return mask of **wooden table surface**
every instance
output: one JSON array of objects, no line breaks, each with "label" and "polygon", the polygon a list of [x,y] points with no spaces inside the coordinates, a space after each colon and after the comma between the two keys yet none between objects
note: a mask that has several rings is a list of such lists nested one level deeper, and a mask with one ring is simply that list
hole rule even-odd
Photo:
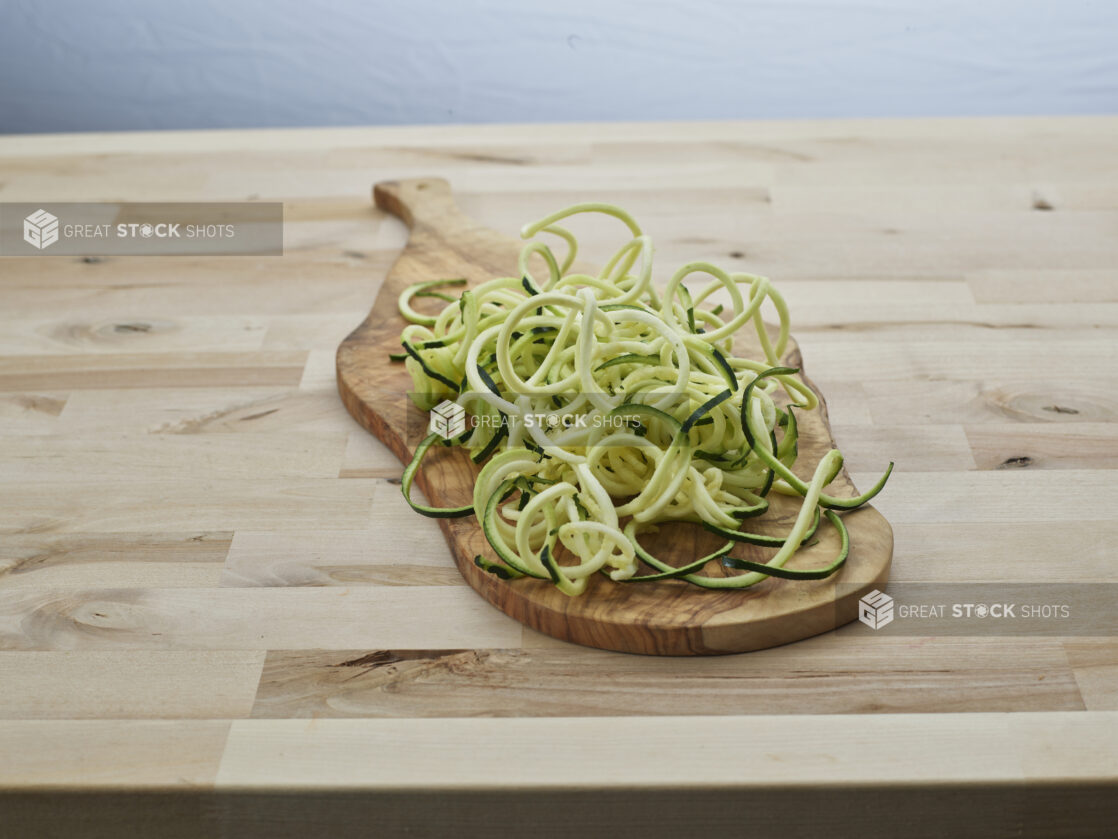
[{"label": "wooden table surface", "polygon": [[[435,835],[482,835],[512,819],[542,835],[642,835],[683,825],[732,834],[747,820],[762,835],[856,828],[863,835],[1085,835],[1068,826],[1114,825],[1118,776],[1118,638],[893,637],[849,628],[781,648],[724,658],[672,659],[631,656],[569,646],[522,628],[463,585],[435,523],[410,513],[399,493],[400,464],[345,413],[334,386],[334,348],[361,319],[405,237],[403,225],[371,208],[369,185],[384,178],[435,175],[450,179],[466,212],[504,232],[575,200],[613,200],[631,209],[655,240],[661,282],[669,267],[697,257],[771,276],[788,299],[807,370],[828,398],[836,437],[856,481],[865,487],[890,458],[898,467],[877,505],[896,529],[893,581],[1118,581],[1115,475],[1118,454],[1118,117],[1075,118],[396,128],[0,137],[0,201],[283,200],[286,216],[284,257],[0,257],[0,818],[15,835],[75,835],[137,823],[143,835],[308,836],[309,824],[328,819],[338,837],[411,824]],[[612,229],[587,237],[588,255],[605,256]]]}]

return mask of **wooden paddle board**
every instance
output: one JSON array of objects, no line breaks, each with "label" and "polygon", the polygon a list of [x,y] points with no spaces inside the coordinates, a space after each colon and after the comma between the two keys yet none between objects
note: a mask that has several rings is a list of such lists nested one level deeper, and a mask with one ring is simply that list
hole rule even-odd
[{"label": "wooden paddle board", "polygon": [[[478,568],[472,561],[477,554],[495,558],[475,518],[439,519],[460,572],[481,597],[527,626],[565,641],[616,651],[664,655],[705,655],[749,651],[783,644],[825,632],[858,618],[858,599],[887,581],[894,543],[890,524],[870,505],[844,515],[853,547],[844,568],[825,580],[806,581],[770,579],[744,590],[706,590],[678,580],[622,585],[599,574],[581,597],[567,597],[548,582],[527,578],[505,581]],[[337,378],[340,395],[350,413],[406,463],[426,433],[427,415],[410,404],[411,379],[402,362],[390,362],[388,354],[400,352],[400,331],[406,323],[397,311],[397,297],[408,284],[438,278],[465,277],[471,286],[496,276],[515,276],[521,241],[479,225],[457,209],[448,183],[438,178],[378,182],[373,191],[376,207],[399,217],[409,228],[408,244],[383,281],[368,317],[338,346]],[[469,503],[478,467],[462,449],[437,446],[430,451],[415,481],[433,506],[454,506]],[[691,524],[666,524],[647,544],[654,554],[677,566],[717,548],[723,541]],[[800,437],[796,473],[808,479],[822,455],[834,446],[821,393],[819,410],[798,413]],[[816,541],[802,548],[787,567],[810,568],[827,564],[835,555],[839,540],[832,527],[821,523]],[[774,505],[762,520],[775,534],[787,529],[796,515],[796,500],[770,496]],[[751,329],[742,330],[734,352],[762,358]],[[835,496],[858,494],[844,469],[828,491]],[[773,551],[741,544],[732,555],[764,562]],[[791,340],[782,363],[803,369],[798,346]],[[712,562],[708,573],[739,573]],[[391,536],[406,550],[406,533]],[[866,463],[866,469],[884,466]]]}]

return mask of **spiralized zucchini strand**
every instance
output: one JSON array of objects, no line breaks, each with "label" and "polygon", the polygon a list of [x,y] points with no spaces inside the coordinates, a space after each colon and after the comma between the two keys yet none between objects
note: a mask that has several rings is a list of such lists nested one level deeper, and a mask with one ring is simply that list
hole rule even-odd
[{"label": "spiralized zucchini strand", "polygon": [[[586,203],[566,208],[525,226],[517,277],[496,277],[466,290],[464,280],[435,278],[414,284],[402,293],[397,307],[408,324],[401,333],[402,352],[390,357],[405,364],[414,384],[413,401],[426,411],[446,401],[466,412],[471,427],[449,440],[434,432],[419,444],[402,480],[403,493],[417,513],[436,517],[477,516],[496,559],[477,556],[475,565],[505,580],[529,577],[550,582],[572,597],[587,591],[590,579],[604,575],[615,581],[685,583],[713,590],[748,588],[773,576],[788,580],[820,579],[840,570],[850,551],[849,533],[837,512],[858,508],[882,490],[893,464],[869,491],[850,499],[825,492],[841,471],[842,455],[833,449],[820,458],[809,481],[796,475],[798,420],[818,406],[818,397],[793,368],[780,366],[790,335],[788,306],[769,278],[724,270],[708,262],[688,262],[671,276],[661,296],[652,284],[653,243],[629,213],[610,204]],[[481,468],[471,504],[441,509],[417,503],[409,495],[423,458],[437,442],[463,447]],[[571,272],[579,241],[560,221],[589,212],[620,220],[630,235],[596,274]],[[727,540],[721,549],[676,567],[659,559],[639,541],[670,521],[698,524]],[[762,524],[768,515],[770,490],[803,499],[793,525],[781,536],[741,529],[746,518]],[[813,539],[822,517],[838,534],[839,553],[826,567],[787,568],[802,546]],[[754,329],[761,358],[735,356],[732,342],[741,329]],[[731,556],[739,542],[776,549],[766,563]],[[415,310],[418,299],[437,299],[446,305],[434,316]],[[557,236],[567,247],[561,261],[537,234]],[[767,304],[775,314],[778,328],[770,334],[761,316]],[[704,573],[712,561],[721,564],[721,576]],[[708,278],[695,289],[683,284],[698,275]],[[729,302],[709,305],[714,294]],[[533,260],[547,270],[533,274]]]}]

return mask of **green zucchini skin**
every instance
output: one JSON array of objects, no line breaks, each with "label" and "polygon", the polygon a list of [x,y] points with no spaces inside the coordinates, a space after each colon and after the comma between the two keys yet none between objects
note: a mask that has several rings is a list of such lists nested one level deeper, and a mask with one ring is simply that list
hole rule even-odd
[{"label": "green zucchini skin", "polygon": [[[862,506],[883,490],[895,466],[892,462],[870,490],[846,499],[824,491],[842,469],[842,454],[828,450],[807,481],[794,472],[799,454],[799,411],[812,411],[819,399],[794,368],[780,364],[789,343],[789,317],[783,299],[768,278],[725,271],[707,262],[691,262],[676,270],[662,296],[652,284],[652,243],[628,213],[609,204],[577,204],[524,227],[523,236],[554,233],[569,247],[562,263],[541,240],[525,244],[516,276],[494,278],[468,289],[464,278],[434,279],[407,286],[397,304],[408,325],[401,334],[402,351],[388,354],[392,362],[404,362],[415,383],[414,402],[427,409],[445,397],[498,425],[478,422],[451,440],[428,434],[404,470],[400,488],[412,510],[432,518],[476,516],[495,558],[475,556],[476,567],[502,580],[539,579],[574,597],[582,593],[591,577],[606,575],[616,582],[686,584],[713,590],[746,589],[766,579],[820,580],[840,571],[850,554],[850,536],[841,514]],[[410,494],[424,458],[434,443],[462,447],[481,468],[472,505],[442,508],[414,502]],[[596,276],[570,272],[578,240],[556,222],[580,213],[600,213],[623,222],[632,236]],[[724,539],[721,548],[677,566],[666,563],[641,543],[641,534],[668,520],[691,522]],[[780,535],[744,528],[747,520],[765,521],[772,493],[801,498],[795,522]],[[799,549],[813,541],[824,524],[838,534],[839,550],[827,565],[814,568],[786,567]],[[762,359],[733,355],[734,332],[753,324]],[[554,421],[564,413],[615,421],[611,430],[587,432]],[[767,562],[733,556],[739,543],[776,550]],[[781,321],[771,336],[762,319],[761,303],[771,303]],[[443,302],[438,315],[420,314],[411,303],[421,298]],[[697,291],[686,287],[683,279],[705,273],[710,281]],[[552,421],[549,429],[527,422],[530,412]],[[729,295],[729,305],[705,303],[713,292]],[[528,262],[541,259],[548,276],[534,276]]]},{"label": "green zucchini skin", "polygon": [[422,515],[433,518],[448,518],[463,517],[475,514],[473,504],[460,507],[440,508],[419,504],[411,499],[411,489],[424,456],[431,446],[442,439],[438,434],[431,433],[418,446],[412,460],[404,470],[401,481],[401,491],[406,501],[413,510]]}]

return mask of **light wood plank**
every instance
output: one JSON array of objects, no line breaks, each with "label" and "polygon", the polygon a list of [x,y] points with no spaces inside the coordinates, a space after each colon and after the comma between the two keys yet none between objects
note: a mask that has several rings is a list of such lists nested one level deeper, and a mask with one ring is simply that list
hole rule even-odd
[{"label": "light wood plank", "polygon": [[983,303],[1118,303],[1118,273],[1113,268],[1100,266],[1096,268],[1076,269],[1060,265],[1057,261],[1049,270],[988,270],[967,274],[967,281],[974,293],[976,300]]},{"label": "light wood plank", "polygon": [[544,648],[478,650],[270,651],[252,714],[254,718],[612,716],[875,713],[1052,710],[1082,710],[1083,701],[1060,642],[1054,639],[854,638],[842,631],[803,641],[792,648],[763,650],[744,658],[731,656],[708,660],[631,656],[584,650],[559,642]]},{"label": "light wood plank", "polygon": [[0,318],[0,355],[9,356],[133,353],[182,352],[252,352],[260,349],[265,339],[265,322],[257,317],[212,315],[204,317],[123,317],[100,319],[77,317],[38,320]]},{"label": "light wood plank", "polygon": [[436,648],[459,644],[481,647],[514,647],[520,639],[520,625],[480,599],[464,586],[373,586],[348,588],[88,589],[0,589],[0,649],[36,651],[87,650],[181,650],[330,649],[404,647]]},{"label": "light wood plank", "polygon": [[865,469],[875,465],[884,457],[896,460],[896,471],[945,472],[958,472],[975,468],[975,459],[962,426],[944,424],[924,426],[914,425],[845,425],[835,424],[833,428],[836,442],[849,467]]},{"label": "light wood plank", "polygon": [[779,184],[772,189],[772,204],[777,212],[873,213],[884,210],[899,213],[908,213],[914,206],[930,212],[956,212],[962,207],[972,212],[978,210],[989,212],[1033,211],[1038,191],[1022,183],[990,182],[968,183],[952,176],[949,183],[912,183],[901,185],[874,182],[861,185],[858,189],[816,184]]},{"label": "light wood plank", "polygon": [[399,478],[402,473],[403,466],[384,444],[363,429],[357,428],[349,433],[342,465],[337,477],[346,478]]},{"label": "light wood plank", "polygon": [[23,393],[0,393],[0,419],[5,433],[14,434],[50,434],[55,433],[60,415],[67,404],[68,393],[41,393],[31,392]]},{"label": "light wood plank", "polygon": [[218,585],[233,534],[229,532],[149,533],[86,533],[58,534],[49,532],[5,536],[0,542],[0,589],[18,588],[161,587],[202,587]]},{"label": "light wood plank", "polygon": [[175,434],[214,433],[261,433],[282,432],[350,434],[355,425],[337,399],[325,393],[308,393],[289,388],[231,386],[227,387],[107,389],[78,390],[71,395],[59,419],[59,424],[65,433],[82,432],[111,433],[128,431]]},{"label": "light wood plank", "polygon": [[177,788],[183,789],[212,788],[229,731],[230,722],[217,720],[0,720],[0,751],[6,758],[0,762],[0,785],[7,790],[47,790],[60,787],[131,790]]},{"label": "light wood plank", "polygon": [[63,481],[74,475],[100,475],[107,483],[131,478],[144,483],[154,475],[176,475],[184,480],[230,478],[265,481],[288,478],[323,478],[336,476],[341,466],[346,444],[346,436],[336,433],[303,432],[298,433],[120,434],[106,433],[16,437],[0,436],[0,468],[7,481],[42,482]]},{"label": "light wood plank", "polygon": [[[978,423],[1004,424],[1010,422],[1063,424],[1087,422],[1100,423],[1118,421],[1118,400],[1106,377],[1078,376],[1072,379],[1063,376],[1047,379],[1009,376],[998,371],[998,376],[954,379],[934,375],[888,381],[861,381],[857,383],[864,396],[864,409],[874,421],[885,425],[943,423],[971,425]],[[835,383],[826,381],[827,389],[831,389]]]},{"label": "light wood plank", "polygon": [[336,348],[311,350],[308,354],[303,373],[300,379],[299,386],[300,391],[322,393],[328,393],[333,397],[337,392],[336,363],[335,358]]},{"label": "light wood plank", "polygon": [[[415,521],[413,511],[392,502],[393,513],[384,512],[387,506],[378,487],[374,503],[378,518],[376,529],[358,531],[258,532],[238,531],[234,537],[221,579],[222,586],[324,586],[399,585],[420,586],[465,585],[456,569],[442,533],[433,521]],[[385,539],[384,534],[405,530],[410,534],[405,546]]]},{"label": "light wood plank", "polygon": [[1086,706],[1090,711],[1118,711],[1118,638],[1079,638],[1065,641],[1064,648]]},{"label": "light wood plank", "polygon": [[276,351],[265,353],[200,353],[188,352],[134,355],[121,353],[80,355],[10,356],[0,357],[0,390],[165,387],[291,385],[297,384],[302,375],[307,354],[295,351]]},{"label": "light wood plank", "polygon": [[[1059,776],[1043,765],[1054,739],[1046,728],[1078,717],[1074,712],[1055,713],[921,715],[586,718],[573,722],[553,721],[565,734],[560,739],[534,719],[234,720],[217,780],[219,789],[248,783],[277,787],[296,783],[305,788],[453,789],[487,787],[527,789],[571,785],[581,788],[663,786],[664,761],[670,759],[676,784],[730,790],[775,786],[809,789],[866,784],[1021,783],[1026,779]],[[1116,738],[1118,712],[1098,712],[1070,729],[1081,743],[1093,729],[1097,745],[1076,753],[1081,762],[1069,771],[1076,779],[1089,775],[1114,783],[1118,767],[1106,747]],[[522,756],[547,752],[547,761]]]},{"label": "light wood plank", "polygon": [[[116,284],[72,284],[69,277],[61,277],[53,287],[30,279],[6,287],[3,293],[4,313],[10,317],[43,317],[57,310],[80,311],[86,318],[111,319],[138,312],[163,317],[249,315],[259,317],[304,312],[354,311],[366,304],[377,277],[392,262],[393,254],[353,250],[368,245],[363,236],[360,241],[349,246],[330,243],[328,253],[308,251],[304,259],[286,261],[281,257],[197,257],[194,263],[174,263],[175,257],[158,257],[153,264],[106,262],[118,280]],[[37,257],[5,259],[13,274],[24,278],[34,274],[46,260]],[[149,280],[152,275],[200,277],[197,282],[168,284]],[[360,258],[343,256],[345,252],[366,253]],[[307,261],[313,262],[315,271],[308,273]],[[336,264],[319,256],[340,259]]]},{"label": "light wood plank", "polygon": [[826,396],[828,414],[833,425],[840,425],[848,427],[870,425],[873,421],[865,390],[860,382],[848,381],[831,381],[827,383]]},{"label": "light wood plank", "polygon": [[1118,540],[1118,520],[1109,519],[1096,521],[1068,521],[1056,526],[1047,520],[1003,522],[899,523],[895,525],[895,559],[892,576],[893,581],[960,583],[976,582],[1005,583],[1008,563],[1015,581],[1024,582],[1048,579],[1057,567],[1060,581],[1069,583],[1118,582],[1118,575],[1113,558],[1113,546]]},{"label": "light wood plank", "polygon": [[[595,194],[599,200],[624,206],[644,224],[675,225],[679,206],[687,205],[704,218],[723,218],[747,210],[763,209],[769,202],[768,189],[760,186],[740,188],[649,188],[638,183],[613,188],[595,187]],[[583,188],[567,186],[536,194],[511,193],[483,188],[456,190],[460,207],[472,218],[482,219],[494,229],[515,231],[536,214],[543,215],[556,208],[585,201],[586,192]]]},{"label": "light wood plank", "polygon": [[1102,340],[1069,339],[1044,341],[1044,353],[1038,353],[1030,343],[1009,344],[999,341],[973,339],[963,344],[934,341],[888,343],[880,347],[878,352],[867,353],[864,345],[812,335],[804,340],[805,362],[812,365],[811,375],[817,379],[859,379],[864,385],[910,381],[950,381],[979,382],[988,378],[991,370],[995,370],[999,381],[1011,380],[1058,383],[1074,367],[1077,378],[1107,384],[1118,379],[1118,344]]},{"label": "light wood plank", "polygon": [[1065,424],[996,424],[992,423],[966,427],[965,432],[978,467],[982,469],[1111,469],[1118,468],[1118,424],[1081,422]]},{"label": "light wood plank", "polygon": [[[694,259],[706,259],[743,250],[750,270],[778,279],[797,274],[818,276],[877,277],[962,275],[988,270],[1018,271],[1050,266],[1065,270],[1092,271],[1108,268],[1118,257],[1118,239],[1112,236],[1115,220],[1114,211],[1063,213],[998,213],[960,212],[949,215],[912,211],[904,213],[881,211],[873,215],[757,212],[742,221],[746,228],[721,235],[705,236],[699,241],[667,238],[657,245],[657,260],[676,265]],[[735,183],[736,169],[722,174],[727,182]],[[757,181],[752,173],[745,173],[746,186]],[[547,189],[550,181],[545,178],[541,187]]]},{"label": "light wood plank", "polygon": [[[72,311],[88,317],[92,311],[109,320],[125,314],[166,310],[169,299],[183,306],[172,310],[175,319],[203,317],[242,319],[259,322],[262,313],[281,317],[343,311],[334,296],[346,287],[375,284],[394,259],[393,247],[403,244],[403,233],[369,210],[363,196],[348,195],[340,207],[337,199],[322,195],[285,205],[285,220],[297,232],[303,223],[341,223],[358,227],[376,239],[384,226],[385,247],[350,251],[334,248],[302,249],[299,260],[270,257],[195,255],[52,257],[8,257],[5,264],[13,268],[0,293],[0,298],[11,307],[4,310],[7,315],[26,313],[16,309],[21,300],[32,305],[27,312],[43,318],[60,314],[41,305],[69,300],[83,303]],[[237,304],[252,303],[246,295],[268,284],[284,294],[278,299],[259,300],[245,308]],[[293,295],[304,307],[292,309],[280,305]],[[109,306],[124,301],[140,304],[139,310],[120,306],[114,312]],[[308,278],[307,261],[314,262],[314,279]],[[334,307],[316,309],[314,301]]]},{"label": "light wood plank", "polygon": [[263,349],[296,350],[333,350],[354,328],[350,311],[337,313],[278,315],[267,318],[263,344]]},{"label": "light wood plank", "polygon": [[0,652],[0,682],[19,688],[0,693],[0,719],[225,719],[249,716],[265,656],[262,651],[206,651],[192,652],[131,650],[126,652],[84,650],[80,652]]},{"label": "light wood plank", "polygon": [[300,530],[313,526],[336,529],[362,528],[368,525],[374,481],[358,479],[341,482],[332,479],[290,478],[279,483],[240,478],[222,478],[216,475],[181,483],[172,477],[105,481],[92,476],[79,480],[0,484],[0,533],[58,532],[148,532],[192,530],[218,531],[242,529]]},{"label": "light wood plank", "polygon": [[[955,473],[917,472],[896,474],[889,482],[889,491],[878,496],[873,502],[890,521],[898,523],[991,523],[1014,524],[1041,521],[1054,525],[1078,521],[1106,521],[1112,517],[1112,500],[1109,493],[1114,481],[1108,470],[1004,470],[992,472],[971,472]],[[862,472],[851,474],[856,486],[870,486],[879,475]],[[1052,504],[1054,498],[1062,499],[1060,504]]]},{"label": "light wood plank", "polygon": [[[1022,762],[1026,779],[1032,783],[1050,781],[1067,782],[1087,780],[1113,789],[1118,779],[1118,715],[1114,712],[1101,712],[1092,714],[1057,714],[1040,717],[1028,714],[1010,715],[1008,719],[1011,733],[1019,737],[1025,746],[1022,750]],[[1046,719],[1039,732],[1028,732],[1029,727]]]}]

